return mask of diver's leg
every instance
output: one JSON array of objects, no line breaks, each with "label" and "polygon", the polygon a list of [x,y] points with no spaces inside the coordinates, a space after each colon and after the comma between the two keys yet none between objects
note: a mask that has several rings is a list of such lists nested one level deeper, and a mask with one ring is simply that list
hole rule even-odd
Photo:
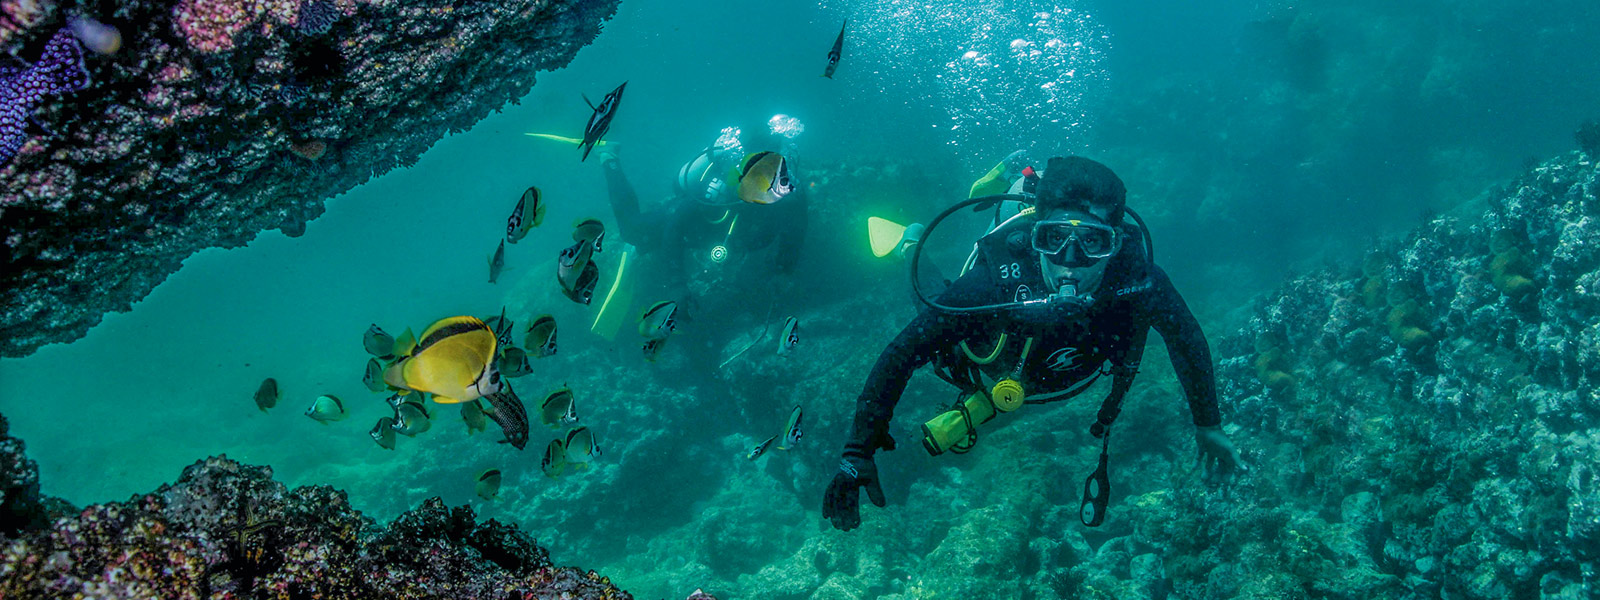
[{"label": "diver's leg", "polygon": [[643,247],[654,246],[658,231],[648,225],[649,220],[642,218],[638,197],[631,184],[623,173],[618,159],[613,153],[602,156],[602,165],[611,205],[616,216],[618,228],[623,238],[636,246]]}]

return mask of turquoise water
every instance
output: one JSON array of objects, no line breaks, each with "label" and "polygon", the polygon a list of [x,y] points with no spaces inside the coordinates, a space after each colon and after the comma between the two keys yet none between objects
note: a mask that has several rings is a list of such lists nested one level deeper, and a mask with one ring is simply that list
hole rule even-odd
[{"label": "turquoise water", "polygon": [[[1523,168],[1523,160],[1568,151],[1576,123],[1600,114],[1600,81],[1564,66],[1596,57],[1599,18],[1588,4],[1485,2],[1339,2],[1215,7],[1204,4],[884,2],[765,3],[627,0],[600,38],[563,71],[544,74],[524,101],[436,144],[420,161],[335,198],[299,239],[265,231],[245,248],[200,252],[128,313],[113,314],[81,340],[0,362],[0,407],[39,464],[45,492],[80,504],[123,499],[173,479],[183,466],[212,453],[270,466],[289,485],[329,484],[349,491],[354,505],[382,519],[435,495],[536,532],[558,562],[599,569],[642,597],[679,597],[701,584],[738,598],[775,585],[754,575],[807,544],[853,545],[866,535],[825,532],[817,510],[867,366],[910,315],[902,273],[866,255],[861,206],[925,219],[965,194],[965,186],[1011,149],[1026,148],[1039,160],[1068,151],[1094,157],[1118,170],[1156,234],[1161,261],[1213,337],[1229,330],[1232,310],[1298,267],[1351,258],[1376,237],[1407,230],[1427,211],[1448,211]],[[572,147],[525,137],[524,132],[576,134],[589,113],[578,94],[596,98],[626,79],[629,88],[611,133],[644,200],[665,197],[672,174],[727,125],[755,126],[778,112],[802,119],[801,163],[822,173],[872,165],[874,190],[832,186],[816,196],[804,267],[778,310],[812,321],[802,353],[785,363],[765,353],[712,374],[695,370],[680,357],[644,364],[631,337],[612,344],[583,331],[593,311],[555,295],[547,263],[568,241],[566,223],[592,215],[613,223],[598,165],[576,162]],[[469,437],[448,406],[430,432],[386,452],[364,434],[389,409],[361,385],[361,334],[371,322],[395,332],[453,314],[494,315],[504,305],[520,325],[543,311],[563,322],[563,350],[516,384],[529,405],[565,382],[608,452],[591,471],[552,481],[538,473],[539,452],[554,432],[539,429],[525,452],[494,443],[496,431]],[[1047,457],[1001,491],[1020,494],[1079,476],[1088,438],[1055,436],[1074,450],[1053,449],[1013,431],[1031,426],[1078,430],[1084,406],[1028,417],[995,437],[989,455],[932,459],[915,450],[914,427],[949,393],[925,376],[912,385],[895,428],[904,449],[880,460],[891,496],[890,510],[864,509],[885,530],[950,525],[928,515],[978,502],[995,461],[1024,452]],[[508,251],[509,273],[488,285],[484,264],[520,191],[541,186],[551,206],[545,226]],[[815,415],[804,447],[751,464],[741,454],[777,426],[795,401]],[[719,306],[730,340],[758,329],[767,282],[756,278]],[[324,392],[339,395],[353,408],[349,420],[323,426],[297,413]],[[852,36],[835,80],[819,78],[827,49],[845,16]],[[255,410],[250,395],[268,375],[280,380],[286,397],[270,414]],[[499,502],[474,497],[471,477],[487,467],[506,472]],[[1164,358],[1152,352],[1151,386],[1171,385]],[[650,566],[672,556],[703,567]],[[885,159],[917,167],[895,171],[878,167]]]}]

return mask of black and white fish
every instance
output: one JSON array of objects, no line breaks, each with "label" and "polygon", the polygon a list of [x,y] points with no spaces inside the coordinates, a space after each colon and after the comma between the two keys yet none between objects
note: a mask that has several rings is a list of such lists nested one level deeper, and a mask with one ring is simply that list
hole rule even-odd
[{"label": "black and white fish", "polygon": [[777,352],[781,355],[786,355],[797,345],[799,340],[798,333],[798,320],[792,316],[787,318],[779,339]]},{"label": "black and white fish", "polygon": [[591,107],[593,113],[586,124],[583,141],[579,144],[583,151],[581,160],[585,160],[595,146],[608,131],[628,82],[624,82],[603,98],[601,103],[597,106],[585,96],[584,100]]},{"label": "black and white fish", "polygon": [[785,450],[790,449],[797,445],[803,436],[802,427],[803,412],[800,406],[796,405],[793,409],[786,425],[782,439],[778,447]]},{"label": "black and white fish", "polygon": [[842,55],[842,51],[848,19],[842,24],[837,38],[827,56],[828,60],[823,76],[832,79]]},{"label": "black and white fish", "polygon": [[765,454],[768,449],[771,445],[779,436],[775,434],[753,447],[751,451],[747,455],[747,459],[754,460]]},{"label": "black and white fish", "polygon": [[524,238],[532,227],[536,227],[542,224],[546,208],[542,196],[541,190],[535,186],[531,186],[522,194],[507,221],[507,227],[506,240],[514,244]]}]

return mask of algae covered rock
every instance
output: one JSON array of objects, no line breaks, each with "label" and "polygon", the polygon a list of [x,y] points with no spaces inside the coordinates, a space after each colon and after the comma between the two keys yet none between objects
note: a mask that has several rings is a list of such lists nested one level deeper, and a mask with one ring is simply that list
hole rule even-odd
[{"label": "algae covered rock", "polygon": [[[1585,283],[1600,279],[1600,254],[1591,247],[1600,214],[1600,175],[1592,162],[1573,153],[1534,167],[1522,177],[1486,195],[1474,214],[1436,217],[1403,239],[1386,241],[1368,253],[1360,279],[1351,280],[1352,267],[1330,268],[1297,277],[1257,301],[1246,327],[1219,340],[1219,389],[1236,403],[1228,413],[1255,449],[1254,471],[1215,518],[1241,531],[1224,534],[1215,560],[1204,553],[1164,553],[1177,591],[1205,597],[1279,597],[1296,594],[1295,582],[1309,582],[1312,597],[1565,597],[1594,590],[1570,577],[1597,568],[1595,515],[1600,513],[1600,481],[1592,467],[1600,423],[1600,357],[1586,347],[1600,330],[1600,307]],[[1270,395],[1262,351],[1278,345],[1280,335],[1301,369],[1297,395]]]},{"label": "algae covered rock", "polygon": [[908,589],[914,597],[948,597],[955,598],[991,595],[999,597],[1018,597],[1022,590],[1021,566],[1027,563],[1029,518],[1015,507],[997,504],[967,511],[923,563],[919,573],[915,574]]},{"label": "algae covered rock", "polygon": [[390,170],[414,163],[430,145],[529,93],[537,71],[563,67],[599,33],[601,22],[616,11],[617,0],[520,0],[486,3],[354,0],[125,0],[112,5],[62,5],[47,1],[6,4],[0,17],[0,45],[28,61],[37,60],[37,47],[79,15],[115,26],[126,43],[110,54],[89,53],[84,62],[91,83],[82,90],[41,100],[31,118],[42,125],[0,169],[0,287],[9,291],[0,307],[0,356],[24,357],[43,344],[78,339],[107,312],[127,310],[199,249],[242,246],[263,230],[278,229],[293,237],[323,211],[323,201]]},{"label": "algae covered rock", "polygon": [[214,456],[187,467],[178,481],[125,502],[95,505],[17,538],[0,555],[0,595],[23,597],[89,596],[131,598],[265,597],[268,593],[285,597],[502,599],[508,594],[553,597],[622,599],[630,597],[596,573],[552,566],[546,551],[515,529],[494,521],[481,522],[465,507],[450,509],[434,498],[383,527],[351,508],[342,492],[322,485],[290,489],[271,478],[271,470]]}]

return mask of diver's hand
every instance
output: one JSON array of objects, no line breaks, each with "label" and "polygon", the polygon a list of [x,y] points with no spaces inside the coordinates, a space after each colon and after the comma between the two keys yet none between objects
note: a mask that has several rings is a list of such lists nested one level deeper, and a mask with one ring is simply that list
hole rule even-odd
[{"label": "diver's hand", "polygon": [[823,508],[823,516],[831,522],[834,527],[843,531],[848,531],[860,526],[859,501],[859,490],[864,487],[871,502],[880,508],[885,506],[886,501],[878,479],[875,463],[871,457],[848,452],[841,461],[840,470],[829,485],[825,493]]},{"label": "diver's hand", "polygon": [[1248,470],[1242,461],[1238,450],[1219,426],[1197,427],[1195,432],[1199,458],[1203,471],[1203,477],[1209,481],[1231,481],[1236,474]]}]

